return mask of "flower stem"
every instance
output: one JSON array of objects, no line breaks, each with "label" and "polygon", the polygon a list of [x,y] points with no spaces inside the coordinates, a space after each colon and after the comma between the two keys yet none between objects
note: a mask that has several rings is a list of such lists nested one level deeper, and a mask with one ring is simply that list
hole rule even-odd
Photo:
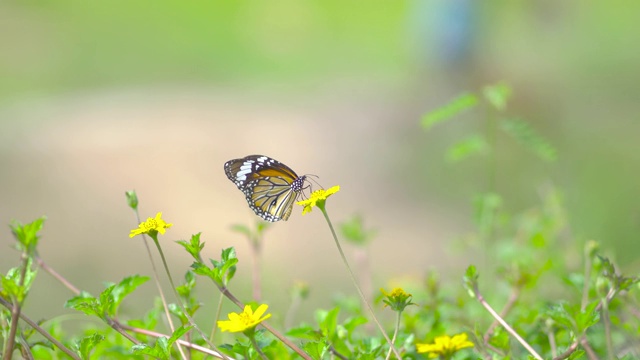
[{"label": "flower stem", "polygon": [[266,356],[262,351],[258,345],[257,341],[255,339],[255,334],[252,334],[248,336],[253,346],[256,351],[260,356],[263,360],[269,360]]},{"label": "flower stem", "polygon": [[[399,330],[401,318],[402,311],[397,311],[396,322],[395,328],[394,330],[394,334],[392,338],[392,344],[396,344],[395,343],[397,337],[397,334]],[[385,359],[388,360],[390,359],[392,349],[390,348]]]},{"label": "flower stem", "polygon": [[[40,326],[34,321],[22,313],[19,314],[21,320],[28,324],[32,328],[39,333],[48,340],[59,349],[74,360],[80,360],[80,357],[74,352],[56,339],[48,332]],[[9,301],[4,300],[4,298],[0,297],[0,305],[1,305],[8,309],[11,309],[12,305]],[[12,353],[6,353],[9,354],[9,360],[11,357]]]},{"label": "flower stem", "polygon": [[257,238],[250,241],[252,252],[252,262],[253,284],[253,300],[257,302],[261,302],[261,274],[260,270],[261,256],[261,244],[260,239]]},{"label": "flower stem", "polygon": [[[143,235],[143,242],[145,246],[147,253],[149,259],[151,264],[153,274],[153,278],[160,297],[168,324],[170,329],[172,333],[176,330],[172,320],[168,307],[165,295],[160,284],[158,272],[145,234],[141,234]],[[187,360],[187,356],[181,346],[176,342],[176,346],[183,360]],[[140,222],[140,218],[137,209],[134,209],[138,224]],[[157,238],[157,234],[154,238],[154,236],[149,235],[155,242]]]},{"label": "flower stem", "polygon": [[210,337],[210,342],[214,343],[214,338],[216,334],[217,330],[217,326],[215,326],[215,325],[220,318],[220,317],[222,310],[222,302],[224,298],[224,296],[221,292],[218,302],[218,304],[214,321],[214,326],[212,327],[212,331]]},{"label": "flower stem", "polygon": [[398,359],[402,359],[399,353],[395,348],[393,343],[384,330],[382,326],[376,317],[374,312],[370,304],[367,300],[359,285],[355,276],[348,262],[338,239],[331,221],[324,207],[325,206],[318,206],[322,212],[327,222],[343,262],[347,268],[351,279],[358,292],[358,293],[362,300],[366,305],[374,321],[395,355]]},{"label": "flower stem", "polygon": [[514,337],[534,358],[538,360],[542,360],[543,358],[522,338],[499,314],[489,305],[480,292],[478,288],[474,289],[477,299],[486,310],[504,327],[506,331]]},{"label": "flower stem", "polygon": [[[312,358],[295,344],[277,331],[277,330],[268,324],[268,323],[264,321],[259,324],[262,326],[268,331],[290,348],[304,359],[307,360],[312,360]],[[240,309],[244,309],[244,304],[233,295],[228,289],[228,288],[220,284],[215,283],[221,293],[240,308]]]},{"label": "flower stem", "polygon": [[187,311],[182,302],[179,295],[176,290],[176,287],[173,280],[167,264],[166,259],[163,252],[156,235],[153,239],[158,250],[162,260],[165,271],[167,275],[176,299],[177,304],[179,305],[183,313],[190,323],[199,334],[206,343],[214,350],[220,353],[224,356],[218,349],[206,336],[200,329]]}]

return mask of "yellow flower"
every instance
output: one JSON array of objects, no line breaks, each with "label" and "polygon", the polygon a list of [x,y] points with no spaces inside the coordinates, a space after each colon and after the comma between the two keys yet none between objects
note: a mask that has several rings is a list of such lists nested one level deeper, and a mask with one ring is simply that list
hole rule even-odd
[{"label": "yellow flower", "polygon": [[416,344],[416,346],[418,353],[429,353],[429,358],[434,358],[441,356],[447,358],[449,357],[459,350],[465,348],[472,347],[475,345],[468,340],[466,332],[451,337],[447,335],[436,337],[433,344]]},{"label": "yellow flower", "polygon": [[384,296],[383,302],[385,303],[385,307],[389,306],[395,311],[402,311],[409,305],[417,305],[411,302],[412,296],[411,294],[407,293],[401,288],[394,288],[391,293],[387,293],[382,287],[380,290]]},{"label": "yellow flower", "polygon": [[331,195],[336,193],[340,190],[340,186],[334,186],[326,190],[322,189],[312,192],[309,199],[297,202],[298,205],[304,206],[303,215],[307,213],[311,212],[312,208],[317,206],[322,209],[324,205],[325,200]]},{"label": "yellow flower", "polygon": [[224,320],[216,322],[218,326],[222,331],[237,332],[243,332],[246,330],[255,328],[258,324],[267,319],[272,315],[268,314],[263,317],[262,316],[266,311],[269,306],[265,304],[261,304],[254,313],[250,305],[246,305],[242,313],[228,313],[229,320]]},{"label": "yellow flower", "polygon": [[161,234],[165,233],[166,229],[170,228],[174,224],[167,223],[161,218],[162,214],[161,212],[158,212],[155,218],[149,218],[145,221],[141,223],[137,229],[131,230],[129,237],[132,238],[137,235],[144,234],[150,234],[153,230]]}]

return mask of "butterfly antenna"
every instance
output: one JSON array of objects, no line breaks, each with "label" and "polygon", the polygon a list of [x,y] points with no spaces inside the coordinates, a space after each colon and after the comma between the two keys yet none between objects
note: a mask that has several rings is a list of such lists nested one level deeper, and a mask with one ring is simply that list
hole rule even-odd
[{"label": "butterfly antenna", "polygon": [[[319,178],[319,176],[312,174],[307,174],[306,176],[312,181],[316,184],[322,189],[324,189],[323,186],[318,183],[314,178]],[[313,189],[313,184],[310,184],[311,188],[312,191]]]}]

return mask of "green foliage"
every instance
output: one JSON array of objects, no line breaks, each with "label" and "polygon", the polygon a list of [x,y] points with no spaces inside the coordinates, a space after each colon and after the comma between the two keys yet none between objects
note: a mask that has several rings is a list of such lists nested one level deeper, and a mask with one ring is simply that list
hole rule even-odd
[{"label": "green foliage", "polygon": [[425,129],[429,129],[436,124],[450,120],[456,115],[465,110],[472,108],[477,105],[479,99],[475,95],[467,93],[461,95],[455,99],[435,110],[433,110],[422,117],[422,125]]},{"label": "green foliage", "polygon": [[209,277],[213,281],[220,286],[225,286],[233,277],[235,273],[238,260],[234,248],[230,247],[222,250],[220,261],[210,259],[212,267],[208,267],[201,262],[194,262],[191,266],[195,274]]},{"label": "green foliage", "polygon": [[82,359],[90,359],[90,354],[99,343],[105,340],[105,336],[99,333],[95,333],[88,336],[83,337],[77,345],[77,349],[76,350]]},{"label": "green foliage", "polygon": [[533,129],[530,124],[520,119],[505,119],[500,124],[503,131],[511,136],[523,146],[536,154],[540,158],[547,161],[555,161],[557,158],[557,150],[544,138]]},{"label": "green foliage", "polygon": [[[374,313],[404,359],[424,359],[438,357],[445,359],[581,359],[592,353],[600,357],[628,359],[639,357],[640,322],[635,314],[640,312],[639,276],[625,274],[595,241],[583,241],[573,233],[560,191],[550,186],[540,188],[538,201],[519,211],[509,211],[510,197],[492,188],[474,195],[472,204],[474,231],[459,238],[459,246],[473,254],[474,264],[458,268],[455,282],[431,268],[424,277],[383,295],[372,305]],[[194,259],[190,270],[185,271],[183,283],[175,285],[168,272],[175,296],[156,299],[145,314],[136,318],[121,309],[122,301],[150,278],[138,275],[127,276],[116,284],[109,284],[97,297],[66,284],[75,294],[64,306],[102,320],[71,334],[65,333],[59,319],[36,323],[26,317],[19,321],[15,309],[22,309],[37,275],[36,264],[44,264],[36,254],[45,217],[24,225],[13,221],[11,227],[20,255],[19,265],[8,270],[0,279],[0,334],[3,354],[29,354],[38,359],[70,358],[75,359],[168,359],[185,357],[192,359],[217,358],[222,351],[235,359],[331,359],[379,359],[394,358],[389,345],[381,333],[370,331],[372,316],[356,297],[335,296],[330,310],[315,310],[315,324],[298,323],[282,326],[280,313],[253,317],[249,312],[230,314],[228,322],[242,327],[220,327],[237,333],[212,333],[208,340],[193,319],[201,310],[203,304],[216,298],[207,293],[204,303],[196,296],[200,279],[212,281],[222,295],[240,308],[250,303],[252,312],[267,305],[248,299],[238,299],[231,291],[239,259],[233,247],[222,249],[219,259],[202,260],[205,243],[200,232],[177,243]],[[493,131],[501,131],[544,160],[556,160],[556,150],[527,123],[509,114],[509,102],[513,96],[511,88],[504,84],[484,87],[480,95],[466,94],[422,118],[425,129],[450,120],[463,111],[485,105],[489,134],[472,134],[453,146],[446,157],[455,162],[477,155],[493,156],[496,152]],[[365,227],[363,216],[354,216],[340,223],[339,230],[345,239],[361,247],[369,245],[376,232]],[[261,221],[254,226],[234,225],[231,230],[246,237],[256,249],[263,243],[268,224]],[[291,290],[292,305],[305,300],[313,285],[300,283]],[[126,192],[128,205],[136,212],[139,205],[135,192]],[[169,318],[176,330],[168,333]]]},{"label": "green foliage", "polygon": [[83,312],[88,315],[96,316],[103,320],[109,322],[108,318],[116,316],[119,305],[127,295],[134,291],[137,287],[149,280],[149,277],[135,275],[124,278],[120,283],[110,285],[102,292],[98,298],[91,296],[88,292],[83,292],[67,301],[65,307],[74,309]]},{"label": "green foliage", "polygon": [[200,253],[204,247],[205,243],[200,241],[200,237],[201,233],[197,233],[192,236],[189,242],[181,240],[175,242],[179,244],[184,247],[187,252],[197,261],[201,261]]},{"label": "green foliage", "polygon": [[187,327],[183,326],[175,330],[170,338],[162,337],[157,339],[153,347],[146,344],[138,344],[133,346],[132,349],[133,354],[140,355],[149,355],[159,359],[167,359],[167,360],[171,358],[171,348],[176,341],[187,333],[193,326],[189,326]]},{"label": "green foliage", "polygon": [[16,247],[21,251],[25,251],[31,255],[36,248],[40,237],[38,233],[42,228],[47,217],[42,217],[27,224],[23,224],[17,221],[12,221],[10,227],[14,236],[17,240]]},{"label": "green foliage", "polygon": [[456,163],[466,159],[474,155],[486,153],[489,149],[489,145],[484,137],[478,134],[473,134],[459,141],[447,149],[446,156],[446,160],[451,163]]},{"label": "green foliage", "polygon": [[[483,155],[494,156],[499,149],[495,149],[497,130],[512,138],[523,147],[536,155],[542,160],[553,163],[557,158],[557,151],[546,138],[540,134],[526,121],[508,116],[507,111],[509,101],[512,95],[512,89],[507,84],[499,83],[499,84],[487,86],[482,89],[482,98],[491,115],[483,120],[487,123],[483,126],[486,130],[484,134],[476,133],[469,134],[449,147],[446,152],[445,159],[451,163],[456,163],[476,155]],[[447,104],[424,115],[422,119],[422,127],[426,130],[430,130],[437,123],[452,120],[464,110],[474,107],[480,103],[480,96],[469,93],[465,93]]]},{"label": "green foliage", "polygon": [[340,230],[345,239],[346,240],[354,244],[362,246],[367,245],[375,235],[377,231],[369,229],[369,230],[364,228],[363,220],[361,216],[357,215],[351,217],[351,218],[340,224]]}]

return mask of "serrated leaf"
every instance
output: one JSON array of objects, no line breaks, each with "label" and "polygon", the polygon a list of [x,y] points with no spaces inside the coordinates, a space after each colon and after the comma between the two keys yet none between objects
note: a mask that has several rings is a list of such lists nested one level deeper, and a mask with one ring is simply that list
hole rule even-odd
[{"label": "serrated leaf", "polygon": [[200,240],[201,233],[197,233],[192,236],[189,242],[183,240],[175,241],[179,244],[184,247],[187,252],[197,261],[200,261],[200,252],[204,247],[205,243]]},{"label": "serrated leaf", "polygon": [[345,329],[349,332],[349,335],[352,335],[353,331],[358,327],[367,323],[368,323],[368,319],[366,317],[362,316],[356,316],[346,319],[343,323],[343,325]]},{"label": "serrated leaf", "polygon": [[231,230],[238,233],[242,234],[248,237],[252,236],[251,235],[251,231],[248,226],[240,224],[235,224],[231,226]]},{"label": "serrated leaf", "polygon": [[2,276],[0,280],[0,294],[4,297],[10,298],[18,300],[18,302],[22,302],[25,296],[26,288],[23,286],[19,285],[19,271],[17,271],[17,268],[11,268],[6,276]]},{"label": "serrated leaf", "polygon": [[168,346],[168,341],[167,337],[158,337],[153,347],[148,346],[148,345],[143,343],[134,345],[131,348],[133,354],[138,355],[147,355],[155,357],[161,359],[169,359],[170,355],[170,346]]},{"label": "serrated leaf", "polygon": [[308,342],[304,344],[303,349],[312,359],[317,360],[322,360],[325,354],[329,347],[327,343],[321,342],[315,342],[311,341],[313,342]]},{"label": "serrated leaf", "polygon": [[23,224],[15,220],[10,223],[11,230],[18,243],[18,249],[31,254],[36,248],[40,237],[38,233],[42,228],[47,217],[43,216],[27,224]]},{"label": "serrated leaf", "polygon": [[350,219],[340,224],[340,229],[345,239],[355,244],[359,245],[363,245],[367,243],[372,238],[375,233],[375,230],[365,230],[362,217],[358,215],[350,217]]},{"label": "serrated leaf", "polygon": [[318,313],[320,321],[319,320],[320,329],[325,337],[331,339],[335,333],[340,309],[338,307],[334,307],[331,311],[319,311]]},{"label": "serrated leaf", "polygon": [[482,135],[473,135],[456,143],[447,149],[446,158],[448,162],[453,163],[459,162],[472,156],[483,153],[487,151],[489,147],[487,142]]},{"label": "serrated leaf", "polygon": [[501,121],[500,125],[501,129],[512,137],[523,146],[534,153],[543,160],[551,162],[557,160],[557,150],[543,137],[534,130],[529,123],[519,119],[509,119]]},{"label": "serrated leaf", "polygon": [[449,120],[461,112],[477,105],[478,101],[477,97],[473,94],[467,93],[460,96],[446,104],[424,115],[421,120],[423,128],[429,129],[436,124],[442,122]]},{"label": "serrated leaf", "polygon": [[82,359],[89,359],[91,351],[101,342],[106,338],[97,332],[93,334],[82,338],[78,345],[78,353]]},{"label": "serrated leaf", "polygon": [[471,264],[466,270],[463,279],[463,285],[467,291],[468,295],[473,298],[477,297],[476,296],[475,288],[476,288],[479,275],[475,266]]},{"label": "serrated leaf", "polygon": [[596,300],[588,304],[586,308],[582,311],[577,312],[575,316],[575,321],[578,333],[582,333],[592,326],[598,323],[600,317],[600,313],[596,309],[596,308],[600,302]]},{"label": "serrated leaf", "polygon": [[181,326],[181,327],[175,330],[172,335],[168,340],[168,346],[170,347],[179,339],[193,328],[193,326]]},{"label": "serrated leaf", "polygon": [[483,94],[486,100],[495,108],[500,111],[504,111],[506,109],[506,105],[511,95],[511,88],[507,85],[503,83],[487,86],[483,88]]},{"label": "serrated leaf", "polygon": [[305,339],[315,341],[320,341],[323,337],[322,333],[314,328],[308,325],[301,326],[289,329],[286,333],[287,336],[293,337],[301,339]]},{"label": "serrated leaf", "polygon": [[64,306],[66,308],[70,308],[79,311],[83,312],[88,315],[95,315],[103,319],[103,314],[101,311],[100,301],[86,292],[82,291],[78,296],[73,297],[66,302]]}]

